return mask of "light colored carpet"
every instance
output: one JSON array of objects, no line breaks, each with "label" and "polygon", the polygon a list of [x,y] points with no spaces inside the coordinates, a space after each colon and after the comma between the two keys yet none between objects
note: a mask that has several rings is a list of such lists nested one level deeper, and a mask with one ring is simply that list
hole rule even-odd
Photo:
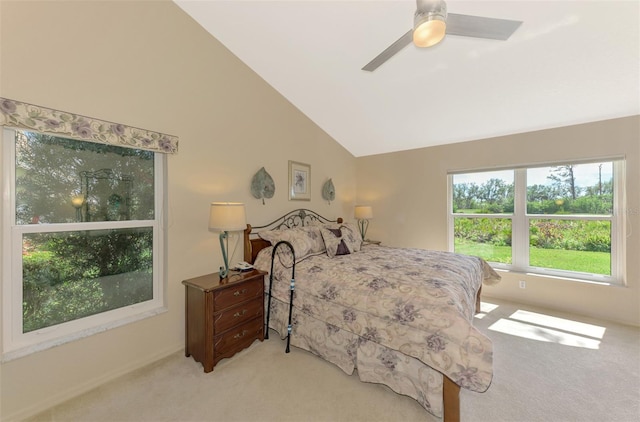
[{"label": "light colored carpet", "polygon": [[[425,411],[412,399],[396,394],[385,386],[361,383],[356,375],[348,376],[339,369],[307,352],[292,347],[290,354],[284,354],[285,343],[272,331],[271,338],[262,343],[258,342],[232,358],[221,361],[210,374],[205,374],[200,364],[178,353],[96,389],[34,417],[30,421],[276,421],[440,421]],[[551,312],[507,302],[487,299],[476,323],[494,342],[494,380],[488,391],[482,394],[461,390],[461,413],[463,422],[603,421],[628,422],[640,420],[640,329],[611,323]]]}]

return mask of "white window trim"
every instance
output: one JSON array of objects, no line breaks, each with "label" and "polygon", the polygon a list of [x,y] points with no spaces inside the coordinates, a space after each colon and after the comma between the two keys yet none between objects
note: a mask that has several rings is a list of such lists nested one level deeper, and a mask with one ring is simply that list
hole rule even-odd
[{"label": "white window trim", "polygon": [[[538,164],[527,167],[521,166],[502,170],[514,170],[514,214],[479,214],[453,213],[453,179],[454,173],[449,173],[447,178],[448,188],[447,208],[448,224],[448,251],[454,251],[454,218],[459,217],[482,218],[496,218],[512,220],[512,264],[490,262],[492,267],[517,273],[530,274],[570,280],[592,282],[626,287],[625,260],[626,241],[625,232],[624,207],[626,199],[625,176],[625,160],[619,157],[615,158],[608,157],[600,161],[613,161],[614,187],[613,213],[609,215],[597,216],[580,215],[526,214],[526,168],[544,167],[544,164]],[[579,220],[607,220],[611,222],[611,276],[571,271],[529,266],[529,223],[530,219]],[[455,174],[489,171],[493,170],[469,170]],[[566,163],[576,164],[585,163],[585,161],[570,161]],[[590,160],[589,162],[597,162],[601,160]],[[524,190],[525,194],[518,194]],[[516,237],[516,233],[522,234]]]},{"label": "white window trim", "polygon": [[[96,222],[52,224],[33,226],[15,226],[15,201],[14,192],[15,170],[15,129],[4,129],[0,134],[0,141],[2,149],[3,202],[2,215],[2,362],[8,361],[59,345],[162,313],[167,311],[166,290],[165,238],[166,234],[165,214],[166,202],[165,196],[166,186],[166,154],[154,153],[155,220],[112,222]],[[22,333],[22,234],[37,232],[60,232],[67,231],[135,227],[152,227],[154,256],[153,267],[153,300],[146,301],[27,333]]]}]

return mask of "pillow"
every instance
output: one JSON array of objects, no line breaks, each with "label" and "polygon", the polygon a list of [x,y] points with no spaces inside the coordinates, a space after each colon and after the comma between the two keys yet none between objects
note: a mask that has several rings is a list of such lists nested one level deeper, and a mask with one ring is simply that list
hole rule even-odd
[{"label": "pillow", "polygon": [[[340,224],[334,223],[329,223],[322,226],[323,228],[330,229],[334,229],[338,228],[342,229],[342,236],[346,236],[348,243],[352,252],[356,252],[361,250],[362,244],[362,238],[358,228],[355,223],[344,223]],[[325,246],[326,244],[326,238],[325,240]]]},{"label": "pillow", "polygon": [[296,260],[297,262],[311,255],[321,253],[325,251],[325,245],[319,227],[310,226],[287,229],[266,231],[258,233],[259,237],[269,242],[274,246],[281,241],[288,241],[293,246]]},{"label": "pillow", "polygon": [[350,241],[353,245],[353,251],[356,252],[361,250],[362,242],[362,237],[356,224],[352,223],[345,223],[341,226],[349,230],[347,234],[346,234]]},{"label": "pillow", "polygon": [[321,227],[321,233],[325,243],[327,254],[330,257],[334,257],[340,255],[346,255],[360,250],[361,239],[346,225],[335,228],[327,227]]}]

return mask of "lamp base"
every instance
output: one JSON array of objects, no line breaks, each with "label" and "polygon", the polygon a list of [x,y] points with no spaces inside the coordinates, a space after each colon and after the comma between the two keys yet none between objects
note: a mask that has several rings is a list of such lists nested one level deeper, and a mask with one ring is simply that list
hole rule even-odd
[{"label": "lamp base", "polygon": [[363,242],[365,239],[366,233],[368,228],[369,222],[367,219],[359,219],[358,221],[358,225]]},{"label": "lamp base", "polygon": [[[228,260],[227,256],[228,248],[228,232],[224,230],[219,236],[220,244],[224,263],[224,267],[220,266],[220,278],[223,279],[227,277],[229,270]],[[226,240],[226,245],[224,244]]]}]

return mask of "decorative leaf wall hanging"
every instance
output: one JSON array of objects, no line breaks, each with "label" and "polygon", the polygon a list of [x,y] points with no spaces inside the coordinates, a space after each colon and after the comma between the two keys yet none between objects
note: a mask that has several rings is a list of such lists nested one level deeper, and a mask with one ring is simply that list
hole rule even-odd
[{"label": "decorative leaf wall hanging", "polygon": [[335,199],[335,188],[331,178],[324,183],[322,190],[322,195],[323,199],[327,200],[329,203]]},{"label": "decorative leaf wall hanging", "polygon": [[273,179],[265,169],[263,166],[253,177],[251,183],[251,192],[254,197],[258,199],[262,199],[263,206],[265,203],[264,198],[273,198],[275,191],[275,184]]}]

